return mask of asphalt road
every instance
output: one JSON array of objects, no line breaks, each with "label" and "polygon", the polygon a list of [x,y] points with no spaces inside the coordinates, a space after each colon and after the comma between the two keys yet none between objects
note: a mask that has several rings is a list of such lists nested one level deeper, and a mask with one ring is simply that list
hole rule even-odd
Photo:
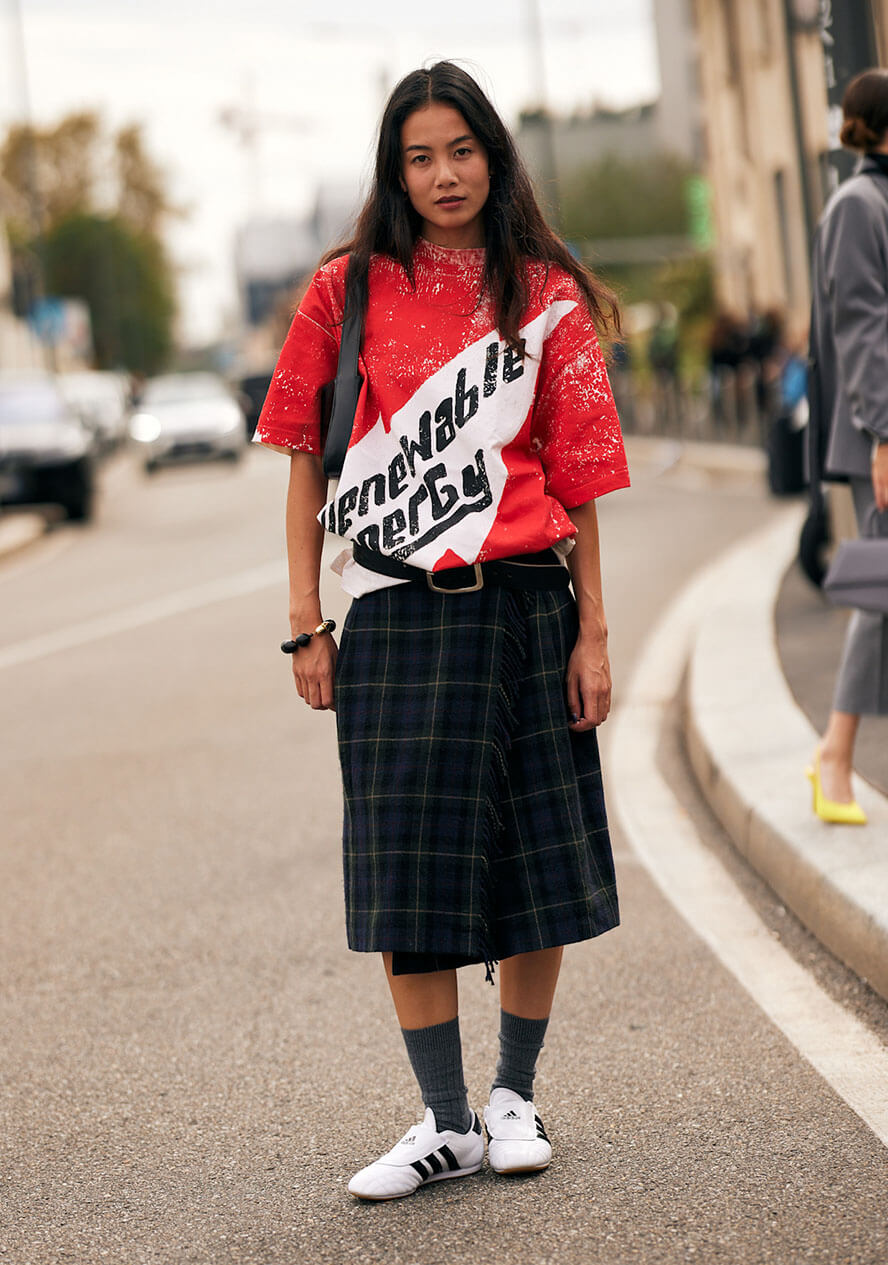
[{"label": "asphalt road", "polygon": [[[351,1172],[394,1142],[420,1109],[378,961],[345,949],[339,862],[339,797],[332,716],[311,714],[298,700],[277,645],[287,629],[282,549],[283,458],[257,451],[240,470],[192,466],[145,480],[123,461],[111,471],[97,526],[63,530],[0,570],[0,697],[2,704],[0,899],[0,1262],[196,1265],[405,1265],[681,1262],[883,1262],[888,1258],[888,1153],[770,1022],[673,910],[615,831],[624,925],[599,941],[569,949],[538,1079],[538,1102],[555,1147],[556,1162],[538,1178],[505,1180],[490,1173],[431,1187],[397,1204],[359,1205],[344,1190]],[[773,512],[764,494],[748,486],[693,484],[637,468],[634,490],[607,498],[601,510],[616,697],[660,611],[694,570]],[[497,1000],[480,971],[463,972],[463,1040],[472,1102],[482,1106],[495,1060]],[[344,607],[331,576],[324,612],[340,618]]]}]

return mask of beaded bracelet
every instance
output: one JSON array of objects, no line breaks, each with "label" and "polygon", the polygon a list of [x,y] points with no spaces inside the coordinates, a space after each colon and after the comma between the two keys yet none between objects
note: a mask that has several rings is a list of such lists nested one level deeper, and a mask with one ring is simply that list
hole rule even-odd
[{"label": "beaded bracelet", "polygon": [[281,650],[286,654],[292,654],[308,644],[313,636],[334,631],[336,627],[335,621],[331,619],[324,620],[310,633],[304,632],[299,634],[294,638],[281,643]]}]

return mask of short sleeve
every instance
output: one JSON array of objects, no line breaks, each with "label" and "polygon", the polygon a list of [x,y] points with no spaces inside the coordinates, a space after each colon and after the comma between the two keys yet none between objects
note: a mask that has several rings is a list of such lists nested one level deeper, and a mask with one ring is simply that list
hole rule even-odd
[{"label": "short sleeve", "polygon": [[337,276],[328,266],[315,274],[295,314],[279,357],[256,428],[255,442],[284,450],[320,454],[322,450],[320,392],[335,376],[338,357],[342,302],[337,292]]},{"label": "short sleeve", "polygon": [[[630,484],[620,425],[597,335],[580,289],[570,280],[569,295],[577,301],[568,313],[561,318],[544,341],[532,423],[532,439],[546,474],[546,491],[568,509]],[[559,292],[568,288],[561,285],[557,298],[567,297]]]}]

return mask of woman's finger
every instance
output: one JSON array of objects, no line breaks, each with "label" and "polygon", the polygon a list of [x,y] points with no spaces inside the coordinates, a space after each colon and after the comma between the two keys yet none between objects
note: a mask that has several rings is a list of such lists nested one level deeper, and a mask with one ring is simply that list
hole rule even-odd
[{"label": "woman's finger", "polygon": [[585,688],[580,684],[579,691],[579,706],[575,713],[579,720],[571,722],[571,728],[576,732],[583,732],[595,727],[604,721],[608,715],[610,703],[610,689],[593,679],[586,683]]},{"label": "woman's finger", "polygon": [[567,674],[566,687],[566,697],[568,713],[572,723],[579,721],[582,716],[582,706],[580,696],[578,674],[570,669]]}]

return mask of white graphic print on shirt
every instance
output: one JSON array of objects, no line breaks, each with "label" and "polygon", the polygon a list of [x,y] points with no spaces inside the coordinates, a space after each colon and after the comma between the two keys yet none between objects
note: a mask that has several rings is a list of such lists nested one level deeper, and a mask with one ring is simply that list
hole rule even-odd
[{"label": "white graphic print on shirt", "polygon": [[[523,358],[499,340],[494,330],[475,341],[424,382],[406,404],[394,414],[387,430],[381,414],[368,433],[348,448],[336,494],[318,517],[327,530],[430,571],[449,550],[466,562],[475,560],[494,523],[507,478],[502,451],[519,433],[532,406],[543,342],[576,302],[556,301],[519,331],[526,344]],[[365,590],[351,561],[342,574],[348,591]],[[371,587],[378,587],[381,577],[375,576]]]}]

